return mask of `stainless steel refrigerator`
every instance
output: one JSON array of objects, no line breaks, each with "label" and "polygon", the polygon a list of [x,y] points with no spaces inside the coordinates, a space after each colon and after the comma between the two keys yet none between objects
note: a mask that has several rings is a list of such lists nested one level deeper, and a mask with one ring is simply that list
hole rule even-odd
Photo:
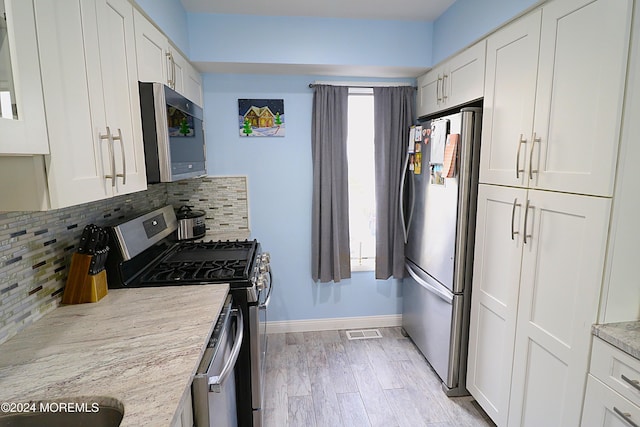
[{"label": "stainless steel refrigerator", "polygon": [[[465,386],[471,283],[475,227],[481,119],[481,108],[470,107],[461,109],[456,113],[422,122],[423,135],[430,140],[408,151],[402,190],[403,198],[402,205],[406,239],[405,254],[406,276],[403,280],[403,329],[413,341],[442,380],[444,392],[450,396],[468,395]],[[443,129],[457,140],[456,151],[452,158],[455,166],[450,178],[442,177],[442,167],[431,160],[442,161],[440,154],[434,154],[435,138],[442,138]],[[444,141],[448,145],[449,137]]]}]

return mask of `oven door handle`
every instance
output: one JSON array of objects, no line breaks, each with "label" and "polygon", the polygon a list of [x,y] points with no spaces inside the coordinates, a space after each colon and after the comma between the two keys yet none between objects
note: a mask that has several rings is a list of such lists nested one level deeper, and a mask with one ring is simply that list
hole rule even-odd
[{"label": "oven door handle", "polygon": [[243,339],[244,327],[243,317],[241,309],[237,308],[232,310],[232,314],[237,318],[237,327],[234,344],[229,357],[219,375],[216,375],[209,377],[208,382],[210,392],[220,393],[222,390],[222,385],[235,366],[239,354]]},{"label": "oven door handle", "polygon": [[260,304],[259,305],[259,309],[266,309],[268,306],[271,298],[273,285],[272,275],[271,271],[268,272],[269,276],[269,290],[266,298],[264,302]]}]

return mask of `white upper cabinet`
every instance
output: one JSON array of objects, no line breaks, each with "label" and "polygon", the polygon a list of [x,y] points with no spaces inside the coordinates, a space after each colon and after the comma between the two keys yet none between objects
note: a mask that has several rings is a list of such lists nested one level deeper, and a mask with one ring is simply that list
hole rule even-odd
[{"label": "white upper cabinet", "polygon": [[0,156],[0,210],[44,210],[65,207],[146,189],[146,177],[142,137],[133,27],[133,6],[126,0],[100,0],[92,2],[81,0],[35,0],[35,19],[39,36],[39,51],[51,154],[47,156],[15,157]]},{"label": "white upper cabinet", "polygon": [[36,31],[34,24],[34,7],[32,1],[16,0],[0,0],[0,154],[45,154],[50,152],[47,137],[45,115],[42,97],[42,85],[40,79],[40,68],[38,55]]},{"label": "white upper cabinet", "polygon": [[420,117],[424,116],[439,110],[439,107],[442,99],[440,94],[442,77],[438,69],[432,69],[431,71],[417,78],[417,91],[416,104],[417,116]]},{"label": "white upper cabinet", "polygon": [[135,9],[135,31],[138,77],[140,81],[149,82],[158,82],[163,83],[202,107],[202,87],[201,76],[183,55],[171,45],[169,40],[157,27],[138,11]]},{"label": "white upper cabinet", "polygon": [[525,186],[528,181],[526,164],[529,154],[527,143],[532,132],[536,84],[541,15],[542,11],[536,11],[510,24],[489,37],[487,43],[485,90],[483,115],[480,175],[479,182],[517,186]]},{"label": "white upper cabinet", "polygon": [[186,97],[196,103],[198,106],[203,107],[203,98],[202,79],[201,75],[191,64],[187,63],[186,66],[184,78],[184,93]]},{"label": "white upper cabinet", "polygon": [[418,78],[417,112],[418,118],[481,98],[483,94],[485,59],[485,41],[481,41],[460,53]]},{"label": "white upper cabinet", "polygon": [[169,84],[168,79],[170,66],[169,49],[169,43],[167,37],[137,10],[134,10],[134,18],[138,76],[139,80],[145,82],[157,82]]},{"label": "white upper cabinet", "polygon": [[[146,171],[145,166],[136,60],[133,8],[129,0],[97,0],[98,51],[101,53],[99,65],[102,76],[101,80],[94,78],[99,74],[90,72],[90,89],[101,91],[104,97],[104,105],[96,98],[96,112],[101,115],[100,106],[105,105],[105,130],[100,129],[101,117],[94,117],[94,131],[98,130],[103,142],[110,132],[113,140],[106,146],[113,148],[112,157],[115,161],[107,175],[112,175],[111,182],[113,194],[123,194],[146,189]],[[89,64],[90,68],[99,64]]]},{"label": "white upper cabinet", "polygon": [[539,12],[531,14],[489,37],[488,45],[480,181],[486,183],[521,186],[582,194],[612,196],[624,91],[633,0],[608,1],[604,0],[564,0],[545,3],[542,9],[541,26],[535,27],[540,19]]},{"label": "white upper cabinet", "polygon": [[531,170],[533,179],[532,185],[538,188],[605,196],[612,196],[622,112],[630,34],[633,0],[607,1],[565,0],[551,2],[543,10],[535,110]]}]

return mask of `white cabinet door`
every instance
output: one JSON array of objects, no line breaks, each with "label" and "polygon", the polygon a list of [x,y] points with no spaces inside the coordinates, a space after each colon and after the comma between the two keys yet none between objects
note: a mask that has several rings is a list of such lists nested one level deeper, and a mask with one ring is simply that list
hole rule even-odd
[{"label": "white cabinet door", "polygon": [[170,45],[169,40],[156,26],[136,9],[134,15],[138,80],[146,82],[159,82],[165,84],[194,102],[202,107],[202,85],[201,76],[183,55]]},{"label": "white cabinet door", "polygon": [[187,64],[187,65],[184,83],[185,86],[184,91],[186,97],[198,105],[198,106],[203,107],[203,99],[202,82],[202,78],[200,74],[191,64]]},{"label": "white cabinet door", "polygon": [[4,12],[6,19],[6,29],[0,29],[0,36],[6,31],[6,37],[0,37],[0,105],[0,154],[44,154],[49,153],[44,107],[42,98],[43,94],[40,73],[33,2],[21,0],[0,0],[0,12]]},{"label": "white cabinet door", "polygon": [[171,61],[170,68],[171,77],[170,78],[170,82],[173,82],[173,86],[171,86],[175,91],[185,96],[185,88],[186,68],[191,65],[187,61],[175,48],[170,48],[170,57]]},{"label": "white cabinet door", "polygon": [[133,16],[133,7],[128,0],[99,0],[97,6],[100,61],[102,75],[106,123],[115,140],[112,146],[115,163],[111,168],[116,175],[111,184],[115,194],[124,194],[147,189],[146,176],[137,73]]},{"label": "white cabinet door", "polygon": [[417,81],[418,85],[417,104],[416,108],[418,117],[431,114],[481,98],[483,94],[485,61],[485,41],[482,41],[461,52],[444,63],[433,69],[424,75],[419,77]]},{"label": "white cabinet door", "polygon": [[587,381],[587,389],[584,402],[584,410],[581,425],[583,427],[629,427],[634,425],[630,423],[640,424],[640,408],[627,400],[618,394],[590,374]]},{"label": "white cabinet door", "polygon": [[159,30],[144,16],[138,11],[134,9],[134,18],[136,45],[138,79],[144,82],[155,82],[167,84],[167,78],[169,70],[170,62],[168,54],[169,50],[169,42],[166,36]]},{"label": "white cabinet door", "polygon": [[529,190],[525,208],[522,267],[508,426],[574,426],[579,424],[589,359],[591,336],[591,326],[596,320],[605,253],[610,203],[610,199],[534,190]]},{"label": "white cabinet door", "polygon": [[422,117],[438,110],[442,100],[440,90],[441,92],[441,86],[442,76],[439,72],[440,70],[434,69],[417,79],[417,83],[418,87],[417,92],[416,108],[418,117]]},{"label": "white cabinet door", "polygon": [[523,217],[527,190],[489,185],[480,185],[478,191],[478,201],[469,339],[468,365],[466,387],[496,424],[500,426],[506,425],[508,409],[510,381],[513,355],[524,226]]},{"label": "white cabinet door", "polygon": [[[104,0],[88,2],[83,0],[35,0],[35,20],[39,35],[39,49],[49,140],[51,144],[51,154],[43,158],[1,158],[0,181],[15,182],[12,186],[6,185],[0,186],[0,209],[23,210],[38,210],[55,209],[146,189],[146,177],[142,139],[133,27],[133,7],[127,0]],[[100,138],[107,134],[107,127],[115,138],[122,134],[122,139]],[[11,168],[6,167],[8,162],[16,164]]]},{"label": "white cabinet door", "polygon": [[482,140],[479,180],[483,183],[499,184],[517,186],[527,186],[527,177],[526,168],[533,122],[540,27],[541,11],[536,11],[507,26],[489,37],[487,41],[486,75],[484,89]]},{"label": "white cabinet door", "polygon": [[486,41],[483,40],[450,59],[444,66],[442,86],[442,91],[443,105],[448,108],[454,107],[483,97],[486,48]]},{"label": "white cabinet door", "polygon": [[633,0],[566,0],[549,2],[543,9],[534,128],[535,137],[532,163],[533,181],[530,185],[539,188],[585,194],[612,196],[624,91]]},{"label": "white cabinet door", "polygon": [[[58,208],[106,198],[112,194],[111,189],[107,188],[105,178],[108,162],[107,142],[100,140],[97,128],[95,134],[91,112],[97,101],[92,101],[88,89],[87,54],[97,59],[96,47],[92,45],[85,51],[85,41],[93,40],[97,43],[97,33],[89,33],[95,30],[95,25],[83,26],[83,22],[95,22],[95,5],[81,0],[36,0],[36,24],[38,28],[44,98],[47,114],[49,139],[51,147],[51,155],[47,157],[46,177],[51,207]],[[103,113],[100,131],[105,132]],[[97,69],[97,79],[101,79],[101,73]]]}]

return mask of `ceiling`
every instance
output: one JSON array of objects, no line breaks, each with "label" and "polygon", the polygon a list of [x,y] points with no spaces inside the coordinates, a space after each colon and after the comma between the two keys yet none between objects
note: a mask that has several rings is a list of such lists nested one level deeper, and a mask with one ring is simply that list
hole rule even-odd
[{"label": "ceiling", "polygon": [[181,1],[187,12],[200,13],[229,14],[242,14],[276,16],[305,16],[329,18],[372,19],[389,20],[434,21],[456,0],[323,0],[317,1],[311,0],[182,0]]}]

